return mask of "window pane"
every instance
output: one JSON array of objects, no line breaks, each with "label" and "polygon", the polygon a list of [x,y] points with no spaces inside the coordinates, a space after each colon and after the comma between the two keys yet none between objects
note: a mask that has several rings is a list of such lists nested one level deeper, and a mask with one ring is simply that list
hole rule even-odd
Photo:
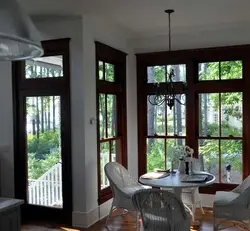
[{"label": "window pane", "polygon": [[225,137],[232,136],[241,137],[242,135],[242,93],[238,92],[233,92],[235,93],[221,93],[221,107],[222,127],[221,125],[222,132],[222,136],[227,136]]},{"label": "window pane", "polygon": [[242,79],[242,61],[225,61],[227,62],[222,62],[220,63],[221,67],[221,78],[222,80],[235,79]]},{"label": "window pane", "polygon": [[210,94],[200,94],[199,97],[199,132],[200,136],[219,136],[219,94],[217,93],[214,93]]},{"label": "window pane", "polygon": [[105,174],[104,169],[105,165],[110,162],[110,146],[109,141],[107,142],[102,142],[100,145],[100,168],[101,184],[101,189],[105,188],[109,186],[109,182]]},{"label": "window pane", "polygon": [[61,208],[63,207],[62,186],[62,170],[61,147],[61,127],[60,96],[38,96],[36,97],[26,97],[26,132],[27,142],[28,174],[28,203],[31,204],[44,206]]},{"label": "window pane", "polygon": [[[167,135],[171,136],[176,135],[181,136],[185,136],[186,134],[186,106],[184,105],[182,105],[176,101],[174,107],[170,110],[169,106],[168,108],[167,106]],[[185,95],[177,95],[177,97],[180,101],[185,102]]]},{"label": "window pane", "polygon": [[62,77],[63,75],[63,57],[61,56],[50,56],[46,57],[41,57],[32,59],[25,61],[25,76],[27,79],[34,78],[45,78]]},{"label": "window pane", "polygon": [[117,109],[116,108],[116,96],[114,95],[107,95],[107,109],[108,127],[108,138],[116,136],[116,122],[117,124],[116,113]]},{"label": "window pane", "polygon": [[182,64],[178,64],[180,65],[176,65],[158,66],[152,66],[147,68],[148,82],[149,83],[166,82],[166,80],[169,81],[169,80],[168,76],[172,68],[174,71],[175,75],[173,78],[173,82],[180,82],[186,81],[186,65]]},{"label": "window pane", "polygon": [[101,61],[98,62],[99,76],[99,80],[104,80],[104,73],[103,75],[104,72],[103,67],[104,69],[103,62]]},{"label": "window pane", "polygon": [[227,183],[238,184],[242,183],[242,141],[240,140],[221,140],[221,169],[222,183]]},{"label": "window pane", "polygon": [[175,75],[173,79],[173,82],[186,82],[186,65],[182,64],[178,64],[180,65],[169,65],[167,66],[167,70],[168,72],[166,73],[170,73],[173,68],[174,72]]},{"label": "window pane", "polygon": [[106,136],[106,107],[105,98],[105,94],[99,94],[99,127],[100,135],[100,139],[104,139]]},{"label": "window pane", "polygon": [[208,172],[216,176],[216,182],[220,183],[219,182],[219,140],[208,140],[203,139],[205,140],[199,140],[199,156],[201,164],[201,170],[204,171]]},{"label": "window pane", "polygon": [[165,169],[165,139],[153,139],[149,138],[148,140],[147,138],[147,172],[151,172],[155,170],[156,169]]},{"label": "window pane", "polygon": [[112,162],[117,162],[121,163],[121,141],[119,140],[112,140],[114,141],[110,141],[112,146],[111,145],[112,155]]},{"label": "window pane", "polygon": [[147,118],[148,124],[148,135],[150,135],[152,136],[156,134],[159,135],[164,135],[166,134],[165,119],[166,119],[165,112],[165,103],[164,103],[160,106],[156,106],[152,105],[148,102]]},{"label": "window pane", "polygon": [[105,63],[105,81],[113,82],[115,81],[114,72],[114,65],[107,63]]},{"label": "window pane", "polygon": [[177,161],[175,156],[175,152],[176,146],[181,146],[185,145],[185,139],[166,139],[167,149],[167,164],[166,162],[167,166],[166,169],[171,169],[171,164],[173,160],[176,160],[173,164],[174,168],[174,169],[178,169],[179,163],[178,159]]},{"label": "window pane", "polygon": [[[181,104],[176,101],[174,106],[170,111],[170,108],[164,102],[162,105],[158,106],[153,105],[148,101],[147,105],[148,105],[147,111],[148,131],[148,135],[152,136],[153,135],[165,135],[174,136],[172,135],[185,136],[186,134],[186,106]],[[185,95],[177,95],[177,97],[181,102],[185,102]],[[166,126],[166,120],[167,122],[167,129]],[[153,95],[149,97],[154,97]],[[167,114],[166,112],[165,110],[167,110]]]},{"label": "window pane", "polygon": [[200,63],[199,66],[199,80],[218,80],[220,79],[219,72],[219,62],[211,62],[207,63]]}]

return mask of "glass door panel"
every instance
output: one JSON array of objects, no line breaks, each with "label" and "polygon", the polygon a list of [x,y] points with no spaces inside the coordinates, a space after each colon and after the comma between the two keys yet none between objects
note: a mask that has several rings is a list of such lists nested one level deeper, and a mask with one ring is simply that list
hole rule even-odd
[{"label": "glass door panel", "polygon": [[27,146],[26,150],[27,160],[27,176],[28,174],[27,200],[29,204],[43,206],[61,208],[63,207],[62,184],[62,169],[61,146],[61,101],[60,96],[36,96],[32,97],[26,97],[26,142]]}]

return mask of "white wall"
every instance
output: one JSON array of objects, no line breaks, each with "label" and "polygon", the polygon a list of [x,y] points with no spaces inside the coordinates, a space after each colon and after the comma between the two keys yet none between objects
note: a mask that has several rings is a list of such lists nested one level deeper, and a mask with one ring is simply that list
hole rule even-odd
[{"label": "white wall", "polygon": [[1,120],[0,121],[0,170],[1,177],[0,179],[1,185],[1,195],[7,197],[7,196],[14,197],[14,166],[13,143],[13,117],[12,102],[13,104],[12,97],[12,83],[11,66],[11,62],[0,62],[0,109],[1,107],[0,116]]},{"label": "white wall", "polygon": [[[96,117],[95,56],[95,45],[94,41],[99,41],[128,53],[130,51],[127,45],[127,36],[126,31],[109,22],[109,23],[95,17],[85,16],[81,17],[38,17],[34,18],[35,24],[40,31],[43,40],[71,37],[70,46],[71,87],[72,139],[72,165],[73,187],[73,222],[75,226],[88,226],[106,214],[109,202],[99,210],[97,199],[97,157],[96,124],[90,125],[90,119]],[[12,109],[12,98],[11,67],[11,63],[0,63],[1,71],[0,98],[1,116],[0,125],[0,151],[2,157],[4,169],[2,169],[2,180],[3,196],[14,196],[13,130]],[[128,135],[129,143],[128,147],[129,151],[133,156],[129,158],[129,166],[131,171],[136,177],[137,173],[137,163],[133,160],[137,160],[137,150],[136,141],[137,137],[136,122],[136,91],[136,78],[134,70],[128,69],[128,97],[133,103],[128,105]],[[129,66],[135,67],[135,57],[131,54],[128,59]]]}]

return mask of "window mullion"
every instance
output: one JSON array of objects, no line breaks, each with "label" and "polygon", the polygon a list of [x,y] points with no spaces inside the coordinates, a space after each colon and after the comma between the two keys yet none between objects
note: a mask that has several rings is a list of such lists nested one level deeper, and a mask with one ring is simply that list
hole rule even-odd
[{"label": "window mullion", "polygon": [[[219,137],[221,138],[222,134],[222,122],[221,124],[222,119],[221,116],[222,118],[221,107],[221,93],[219,93]],[[219,180],[220,184],[222,182],[221,173],[221,139],[220,139],[219,140]]]},{"label": "window mullion", "polygon": [[167,168],[167,139],[164,139],[164,166],[166,170]]},{"label": "window mullion", "polygon": [[107,139],[108,137],[108,121],[107,106],[107,94],[105,94],[105,135]]}]

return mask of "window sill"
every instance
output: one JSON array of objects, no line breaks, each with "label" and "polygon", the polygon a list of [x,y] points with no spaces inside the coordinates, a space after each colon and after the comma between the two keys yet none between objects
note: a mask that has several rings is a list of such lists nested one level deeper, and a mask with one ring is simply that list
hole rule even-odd
[{"label": "window sill", "polygon": [[199,188],[199,192],[202,194],[214,194],[218,191],[230,191],[237,187],[239,185],[235,184],[222,184],[216,183],[214,184],[213,184],[209,186],[205,187],[201,187]]},{"label": "window sill", "polygon": [[112,192],[110,188],[110,187],[103,189],[100,193],[98,200],[98,205],[100,205],[111,199],[112,199],[113,195],[112,197]]}]

